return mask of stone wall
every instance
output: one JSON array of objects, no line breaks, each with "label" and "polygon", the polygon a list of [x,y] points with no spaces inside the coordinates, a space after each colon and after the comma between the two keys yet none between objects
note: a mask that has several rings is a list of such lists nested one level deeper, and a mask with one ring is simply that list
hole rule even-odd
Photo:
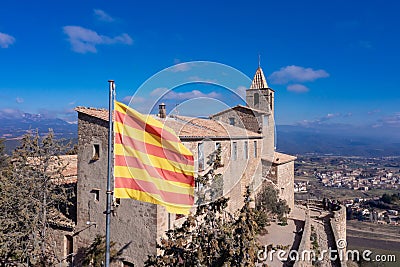
[{"label": "stone wall", "polygon": [[255,132],[259,132],[262,127],[262,119],[261,114],[256,113],[250,109],[248,109],[241,107],[235,107],[232,109],[230,109],[225,112],[215,115],[210,118],[214,120],[220,121],[227,124],[231,124],[230,118],[235,118],[235,124],[233,125],[242,128]]},{"label": "stone wall", "polygon": [[[324,240],[327,241],[333,239],[333,244],[329,245],[333,251],[339,249],[338,256],[342,255],[340,262],[336,262],[336,266],[340,264],[341,267],[346,267],[346,248],[340,249],[337,245],[339,240],[346,240],[346,210],[344,206],[340,206],[341,208],[337,211],[330,212],[328,211],[323,211],[326,213],[325,218],[331,218],[327,220],[329,229],[325,229],[326,236]],[[312,204],[309,206],[307,211],[305,220],[305,224],[298,252],[300,256],[300,260],[303,251],[311,251],[312,249],[310,238],[311,234],[311,226],[312,222],[310,216],[310,211],[319,212],[319,213],[323,212],[322,207],[322,203],[317,200],[307,201]],[[312,266],[311,262],[299,260],[294,265],[294,267],[310,267]],[[328,247],[324,247],[321,243],[319,249],[328,249]],[[313,223],[322,224],[316,221]]]},{"label": "stone wall", "polygon": [[287,163],[278,165],[277,168],[277,186],[279,189],[279,197],[282,199],[286,200],[288,206],[290,207],[291,211],[293,211],[294,207],[294,161],[292,161]]},{"label": "stone wall", "polygon": [[[306,211],[305,222],[301,240],[298,250],[298,252],[301,259],[301,255],[307,255],[306,252],[311,251],[312,247],[311,246],[310,235],[311,237],[311,220],[310,216],[309,211]],[[293,266],[296,267],[309,267],[313,266],[311,261],[306,261],[300,260],[295,262]]]},{"label": "stone wall", "polygon": [[[330,220],[331,228],[334,236],[335,242],[338,246],[338,241],[343,242],[343,239],[347,245],[346,233],[346,207],[342,205],[341,205],[339,210],[335,211],[333,211],[333,215]],[[339,255],[346,255],[346,247],[342,248],[337,248],[339,251]],[[347,265],[345,259],[345,257],[342,257],[341,265],[342,267],[346,267]]]},{"label": "stone wall", "polygon": [[[108,122],[102,120],[94,117],[79,113],[78,136],[78,159],[77,224],[75,232],[75,252],[80,247],[89,245],[97,235],[105,235],[105,218],[107,173]],[[119,205],[114,202],[110,228],[111,236],[111,240],[116,242],[115,249],[119,249],[126,245],[127,247],[123,254],[126,261],[133,263],[137,266],[143,266],[143,262],[147,259],[147,255],[156,253],[157,229],[157,209],[156,205],[151,204],[128,199],[121,199]]]}]

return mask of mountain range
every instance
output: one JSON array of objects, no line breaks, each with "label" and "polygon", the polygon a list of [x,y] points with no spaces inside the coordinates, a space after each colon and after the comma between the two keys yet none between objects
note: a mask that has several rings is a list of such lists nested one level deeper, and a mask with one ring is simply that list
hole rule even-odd
[{"label": "mountain range", "polygon": [[379,127],[370,125],[361,126],[357,126],[346,124],[332,124],[325,123],[314,125],[277,125],[277,150],[287,153],[297,155],[310,153],[314,153],[320,155],[362,156],[369,157],[396,156],[400,156],[400,132],[398,127],[393,127],[385,126]]},{"label": "mountain range", "polygon": [[77,138],[77,124],[69,123],[61,119],[57,118],[49,118],[45,116],[38,114],[23,113],[19,116],[8,117],[4,116],[0,116],[0,138],[5,139],[6,150],[8,154],[19,144],[19,140],[26,134],[33,131],[38,131],[39,135],[43,136],[49,132],[49,129],[52,129],[56,138],[64,138],[69,140]]},{"label": "mountain range", "polygon": [[[345,124],[338,124],[318,123],[320,124],[300,125],[278,125],[276,128],[277,132],[276,145],[278,151],[295,155],[309,154],[312,153],[320,155],[364,156],[369,157],[392,156],[400,156],[400,132],[398,127],[357,126]],[[37,114],[24,113],[17,117],[0,116],[0,138],[6,139],[6,147],[8,152],[12,151],[17,145],[21,137],[30,131],[37,129],[41,136],[47,133],[52,128],[57,138],[64,138],[77,141],[77,124],[67,122],[58,118],[51,118]]]}]

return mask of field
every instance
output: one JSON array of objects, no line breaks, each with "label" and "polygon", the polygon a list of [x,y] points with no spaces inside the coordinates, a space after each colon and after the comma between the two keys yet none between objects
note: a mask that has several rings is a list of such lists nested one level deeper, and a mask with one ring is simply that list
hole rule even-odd
[{"label": "field", "polygon": [[380,257],[388,257],[394,255],[396,261],[392,262],[361,262],[359,266],[366,267],[379,266],[392,267],[400,265],[400,226],[386,225],[380,225],[352,220],[347,222],[347,235],[348,249],[354,250],[355,249],[362,251],[368,250],[372,251],[371,259],[375,259],[375,255],[386,255]]}]

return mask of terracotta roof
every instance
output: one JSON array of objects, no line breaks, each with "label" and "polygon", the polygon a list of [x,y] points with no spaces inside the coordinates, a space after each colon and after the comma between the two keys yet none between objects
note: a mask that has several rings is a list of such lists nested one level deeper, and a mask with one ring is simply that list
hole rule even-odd
[{"label": "terracotta roof", "polygon": [[297,157],[290,155],[274,151],[274,164],[282,164],[287,163],[293,161],[297,159]]},{"label": "terracotta roof", "polygon": [[[261,138],[263,135],[237,127],[217,121],[206,119],[182,116],[168,116],[164,120],[155,115],[151,115],[156,119],[163,122],[167,126],[173,129],[181,139],[190,138],[200,138],[205,137],[214,138]],[[108,122],[108,110],[104,109],[87,108],[83,107],[78,107],[74,109],[78,112],[101,119]]]},{"label": "terracotta roof", "polygon": [[[53,182],[57,184],[71,184],[77,182],[77,155],[61,155],[59,156],[52,156],[50,163],[47,169],[47,174],[51,177]],[[33,166],[42,164],[41,160],[37,157],[28,157],[28,163]],[[57,171],[61,169],[62,167],[62,179]]]},{"label": "terracotta roof", "polygon": [[236,105],[236,106],[224,110],[212,115],[210,115],[210,118],[220,115],[235,109],[240,108],[247,109],[253,111],[254,113],[267,114],[268,114],[268,112],[257,109],[251,107],[240,105]]},{"label": "terracotta roof", "polygon": [[52,226],[65,228],[71,230],[73,230],[75,227],[75,223],[74,221],[67,217],[61,212],[55,209],[50,209],[48,214],[50,218],[49,219],[49,224]]},{"label": "terracotta roof", "polygon": [[62,183],[67,184],[76,183],[77,181],[77,164],[78,158],[77,160],[77,155],[63,155],[58,157],[61,159],[62,165],[62,166],[66,166],[62,173],[64,177],[64,182]]},{"label": "terracotta roof", "polygon": [[163,122],[167,126],[173,129],[178,135],[181,139],[188,138],[202,137],[217,138],[226,138],[230,139],[241,138],[261,138],[263,135],[238,127],[237,127],[218,121],[207,119],[198,118],[182,116],[169,116],[165,119],[162,119],[156,116],[153,116],[157,119]]},{"label": "terracotta roof", "polygon": [[267,82],[267,81],[265,77],[261,67],[258,67],[254,76],[252,83],[250,87],[250,89],[260,89],[269,88]]},{"label": "terracotta roof", "polygon": [[109,116],[108,109],[99,109],[91,107],[83,107],[79,106],[74,109],[74,110],[78,112],[101,119],[105,121],[108,121]]}]

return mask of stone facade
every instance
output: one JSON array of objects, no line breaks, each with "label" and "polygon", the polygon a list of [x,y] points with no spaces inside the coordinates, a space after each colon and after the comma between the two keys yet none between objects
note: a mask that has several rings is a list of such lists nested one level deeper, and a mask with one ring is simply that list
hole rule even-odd
[{"label": "stone facade", "polygon": [[[78,160],[77,225],[75,231],[74,243],[77,250],[80,247],[90,245],[96,235],[104,235],[105,225],[105,219],[107,172],[108,122],[98,118],[81,113],[79,112],[78,117],[79,122],[78,127]],[[142,266],[148,255],[156,253],[157,228],[157,206],[152,204],[137,201],[133,200],[121,199],[118,205],[114,200],[110,229],[112,241],[116,242],[115,248],[119,249],[125,246],[124,254],[126,262],[130,262],[138,266]]]},{"label": "stone facade", "polygon": [[277,165],[277,186],[279,190],[279,197],[282,199],[286,200],[287,204],[293,212],[294,206],[294,180],[292,179],[287,179],[290,177],[294,177],[294,161],[293,161],[283,164]]}]

